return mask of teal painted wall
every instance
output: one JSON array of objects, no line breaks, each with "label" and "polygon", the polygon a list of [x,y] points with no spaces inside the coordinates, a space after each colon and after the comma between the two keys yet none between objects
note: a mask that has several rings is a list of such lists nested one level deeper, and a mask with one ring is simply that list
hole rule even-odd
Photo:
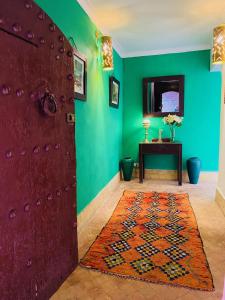
[{"label": "teal painted wall", "polygon": [[[199,51],[175,54],[160,55],[135,58],[128,58],[124,59],[124,105],[123,152],[124,156],[130,155],[137,160],[138,154],[138,143],[143,140],[144,134],[144,130],[142,127],[142,78],[145,77],[171,75],[185,75],[185,109],[183,127],[176,129],[176,139],[183,142],[183,164],[186,168],[186,159],[193,156],[198,156],[202,161],[202,169],[206,171],[218,171],[218,165],[219,138],[220,116],[221,84],[221,73],[209,73],[210,51]],[[160,169],[175,169],[175,158],[172,156],[154,156],[148,157],[147,168]],[[169,133],[168,128],[163,123],[161,118],[151,118],[150,138],[158,137],[158,128],[164,128],[164,137],[168,137]]]},{"label": "teal painted wall", "polygon": [[[121,59],[119,55],[114,50],[114,72],[104,72],[99,61],[95,38],[96,27],[80,6],[76,0],[35,0],[38,5],[49,15],[67,37],[74,37],[78,50],[88,58],[88,70],[87,102],[76,100],[75,104],[76,116],[76,130],[77,182],[77,193],[78,213],[90,202],[118,171],[119,161],[122,155],[130,155],[137,160],[138,152],[138,143],[143,140],[144,132],[142,125],[142,78],[150,76],[177,75],[181,74],[185,75],[185,113],[183,127],[176,129],[176,138],[183,143],[184,168],[186,159],[192,156],[199,156],[202,161],[202,169],[206,171],[214,171],[218,169],[220,97],[221,89],[221,75],[217,73],[209,73],[210,51],[201,51],[134,58]],[[108,106],[108,81],[111,74],[121,81],[120,105],[119,110]],[[148,158],[147,167],[157,169],[174,169],[175,158],[171,156],[156,156]],[[164,137],[170,134],[160,118],[151,118],[150,138],[157,137],[159,128],[164,128]]]},{"label": "teal painted wall", "polygon": [[[76,139],[77,177],[77,194],[78,212],[80,212],[98,193],[110,180],[118,171],[119,162],[122,152],[122,132],[123,100],[123,61],[118,54],[114,51],[114,72],[104,72],[101,67],[101,63],[98,59],[98,53],[95,38],[95,33],[97,29],[83,10],[75,0],[36,0],[37,4],[52,18],[56,25],[60,28],[67,38],[72,36],[76,43],[78,50],[86,56],[88,61],[88,67],[87,72],[88,76],[87,93],[87,102],[76,100],[75,104],[76,116],[76,131],[75,135]],[[120,104],[118,110],[109,106],[109,75],[114,75],[121,83]]]}]

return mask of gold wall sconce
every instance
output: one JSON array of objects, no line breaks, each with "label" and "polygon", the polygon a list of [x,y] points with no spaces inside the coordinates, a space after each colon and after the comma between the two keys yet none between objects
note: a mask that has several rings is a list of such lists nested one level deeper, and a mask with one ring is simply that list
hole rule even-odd
[{"label": "gold wall sconce", "polygon": [[222,24],[213,29],[213,41],[212,58],[212,64],[224,64],[225,62],[225,24]]},{"label": "gold wall sconce", "polygon": [[103,70],[113,70],[113,55],[112,38],[109,36],[103,36],[101,37],[102,47],[102,64]]},{"label": "gold wall sconce", "polygon": [[107,71],[112,70],[113,70],[114,67],[113,62],[113,54],[112,39],[110,36],[106,36],[102,35],[99,31],[96,31],[95,34],[96,40],[96,44],[98,51],[98,60],[101,61],[103,70]]}]

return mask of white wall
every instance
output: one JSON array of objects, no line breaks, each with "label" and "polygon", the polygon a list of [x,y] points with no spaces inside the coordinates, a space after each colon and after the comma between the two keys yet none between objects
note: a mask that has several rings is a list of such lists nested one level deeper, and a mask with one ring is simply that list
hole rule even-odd
[{"label": "white wall", "polygon": [[221,195],[224,199],[225,201],[225,108],[224,99],[225,93],[224,95],[225,85],[225,64],[223,68],[222,81],[222,92],[221,111],[221,124],[220,143],[220,154],[219,171],[218,186],[218,190]]}]

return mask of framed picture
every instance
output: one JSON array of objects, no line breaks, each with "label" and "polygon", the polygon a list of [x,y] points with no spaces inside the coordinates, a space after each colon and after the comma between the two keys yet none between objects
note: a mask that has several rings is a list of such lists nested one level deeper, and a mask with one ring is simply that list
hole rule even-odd
[{"label": "framed picture", "polygon": [[81,100],[86,101],[87,93],[87,62],[86,57],[85,57],[76,50],[74,49],[73,53],[74,57],[74,86],[75,98]]},{"label": "framed picture", "polygon": [[109,105],[114,107],[118,108],[119,104],[120,87],[120,83],[116,78],[112,76],[109,80]]}]

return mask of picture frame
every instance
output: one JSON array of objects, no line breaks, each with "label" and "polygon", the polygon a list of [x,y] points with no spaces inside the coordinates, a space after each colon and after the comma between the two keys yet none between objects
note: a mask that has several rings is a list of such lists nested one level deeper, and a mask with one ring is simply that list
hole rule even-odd
[{"label": "picture frame", "polygon": [[120,82],[115,77],[111,76],[109,79],[109,105],[113,107],[118,108],[119,106],[120,89]]},{"label": "picture frame", "polygon": [[87,99],[87,60],[85,56],[76,50],[74,48],[73,52],[74,62],[74,97],[79,100],[86,101]]}]

